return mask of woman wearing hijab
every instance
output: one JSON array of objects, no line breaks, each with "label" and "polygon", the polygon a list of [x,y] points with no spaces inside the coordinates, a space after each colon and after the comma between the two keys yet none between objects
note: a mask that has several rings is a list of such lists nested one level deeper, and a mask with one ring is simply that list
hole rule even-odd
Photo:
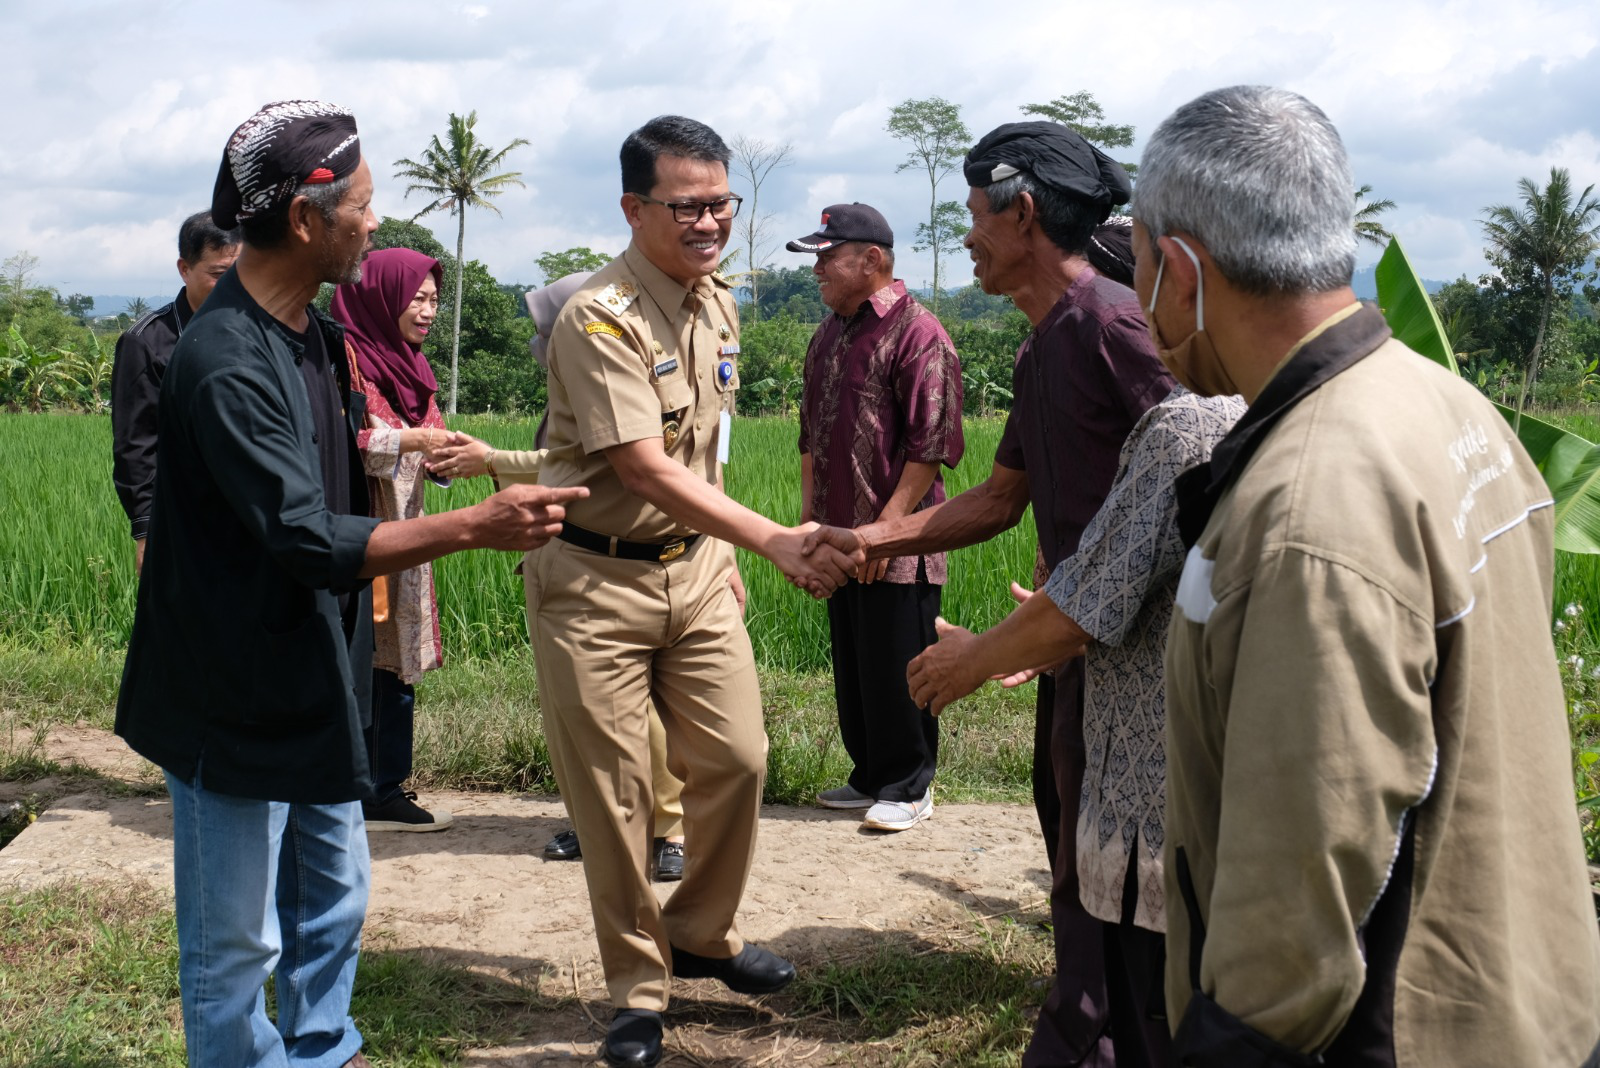
[{"label": "woman wearing hijab", "polygon": [[[502,451],[458,431],[430,457],[429,470],[441,475],[470,478],[488,473],[498,483],[536,482],[546,450],[547,420],[542,418],[537,430],[534,450]],[[666,768],[666,734],[656,710],[650,714],[650,739],[655,800],[655,835],[652,852],[653,878],[660,883],[681,880],[684,864],[683,811],[680,797],[683,784]],[[524,295],[537,334],[529,343],[530,353],[541,367],[549,369],[548,334],[565,303],[589,278],[592,272],[577,272]],[[551,860],[580,860],[582,848],[575,830],[569,828],[558,833],[544,848],[544,856]]]},{"label": "woman wearing hijab", "polygon": [[[357,438],[369,484],[372,515],[383,520],[412,519],[423,515],[423,478],[449,484],[427,470],[424,459],[450,436],[434,399],[439,384],[420,347],[437,313],[442,274],[437,260],[411,249],[397,248],[373,251],[364,262],[360,282],[339,286],[332,299],[331,314],[344,325],[354,388],[366,397],[367,424]],[[372,723],[365,737],[373,767],[375,801],[363,804],[368,830],[425,832],[445,829],[454,821],[448,811],[423,809],[404,785],[412,770],[414,687],[424,673],[441,665],[442,653],[431,564],[423,565],[373,580],[375,640]]]}]

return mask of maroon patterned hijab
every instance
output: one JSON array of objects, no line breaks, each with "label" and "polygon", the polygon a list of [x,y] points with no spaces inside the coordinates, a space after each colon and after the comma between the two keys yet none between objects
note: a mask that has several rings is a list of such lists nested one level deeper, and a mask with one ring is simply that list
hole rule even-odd
[{"label": "maroon patterned hijab", "polygon": [[442,271],[436,259],[407,248],[392,248],[371,252],[363,262],[361,282],[339,286],[331,301],[331,314],[347,328],[347,339],[354,350],[361,373],[413,427],[421,424],[438,389],[438,380],[419,347],[404,341],[397,320],[413,301],[425,276],[431,273],[442,292]]}]

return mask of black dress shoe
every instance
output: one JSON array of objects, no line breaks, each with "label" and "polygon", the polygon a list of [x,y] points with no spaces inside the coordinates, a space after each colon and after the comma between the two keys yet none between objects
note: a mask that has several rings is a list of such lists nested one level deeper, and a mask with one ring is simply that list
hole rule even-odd
[{"label": "black dress shoe", "polygon": [[651,1068],[659,1063],[661,1058],[663,1026],[660,1012],[640,1009],[623,1009],[618,1011],[608,1029],[603,1049],[603,1057],[606,1064],[615,1068]]},{"label": "black dress shoe", "polygon": [[672,947],[672,971],[675,978],[710,978],[719,980],[735,992],[754,995],[773,993],[787,986],[795,977],[796,971],[791,963],[771,952],[747,942],[739,954],[731,958],[708,958]]},{"label": "black dress shoe", "polygon": [[684,867],[684,843],[669,841],[663,837],[654,840],[653,860],[654,868],[653,880],[657,882],[674,882],[682,879]]},{"label": "black dress shoe", "polygon": [[581,850],[576,830],[568,829],[555,836],[544,848],[543,853],[547,860],[572,860],[581,858]]}]

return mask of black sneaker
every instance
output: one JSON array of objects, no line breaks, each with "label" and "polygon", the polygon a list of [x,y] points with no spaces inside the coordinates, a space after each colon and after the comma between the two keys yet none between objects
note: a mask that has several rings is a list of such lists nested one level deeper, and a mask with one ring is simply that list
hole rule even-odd
[{"label": "black sneaker", "polygon": [[416,804],[417,793],[408,791],[382,805],[362,805],[368,831],[432,832],[445,829],[453,823],[453,817],[448,811],[438,810],[431,813]]},{"label": "black sneaker", "polygon": [[684,843],[671,841],[663,838],[659,838],[654,840],[653,859],[654,872],[653,880],[657,882],[673,882],[682,880],[684,867]]}]

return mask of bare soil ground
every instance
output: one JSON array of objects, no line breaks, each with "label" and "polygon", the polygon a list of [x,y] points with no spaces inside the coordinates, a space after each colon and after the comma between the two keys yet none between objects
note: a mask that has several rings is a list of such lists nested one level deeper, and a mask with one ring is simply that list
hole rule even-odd
[{"label": "bare soil ground", "polygon": [[[524,1045],[470,1052],[464,1063],[505,1068],[594,1063],[609,1014],[581,864],[543,861],[542,845],[567,824],[559,798],[475,793],[434,793],[422,800],[456,815],[454,827],[432,834],[372,834],[373,889],[365,936],[369,947],[434,953],[490,975],[532,984],[559,1002]],[[740,916],[741,933],[808,968],[855,956],[887,938],[933,941],[946,947],[976,937],[973,916],[1040,919],[1047,887],[1043,848],[1031,808],[1005,805],[938,805],[933,819],[908,832],[888,836],[860,829],[857,814],[774,806],[764,808],[757,857]],[[160,773],[108,732],[81,727],[54,727],[43,740],[43,755],[67,768],[93,770],[101,776],[38,780],[25,785],[0,783],[0,805],[23,793],[48,799],[41,816],[0,853],[0,889],[29,888],[60,880],[139,879],[165,890],[171,883],[170,806],[160,792],[129,792],[118,784],[159,786]],[[878,1064],[888,1052],[843,1039],[837,1027],[811,1018],[788,1018],[763,1000],[742,998],[710,982],[679,983],[668,1016],[668,1065]],[[0,746],[32,746],[33,738],[0,739]],[[664,901],[674,887],[657,887]]]}]

